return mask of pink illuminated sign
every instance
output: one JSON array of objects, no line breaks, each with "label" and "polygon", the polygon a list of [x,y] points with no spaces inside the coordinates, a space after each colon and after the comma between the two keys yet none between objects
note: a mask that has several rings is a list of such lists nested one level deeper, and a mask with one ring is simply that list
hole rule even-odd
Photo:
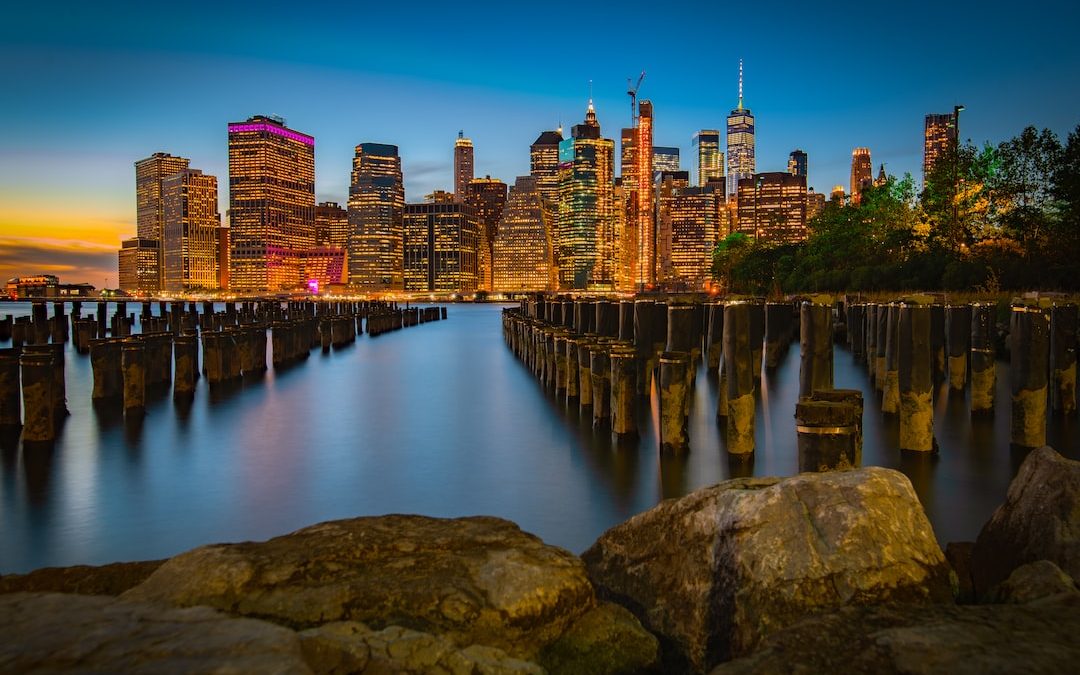
[{"label": "pink illuminated sign", "polygon": [[319,283],[318,279],[309,279],[307,283],[308,288],[311,293],[315,295],[319,294]]},{"label": "pink illuminated sign", "polygon": [[262,123],[237,123],[228,125],[228,133],[241,132],[258,132],[263,131],[301,142],[310,146],[315,146],[314,138],[294,131],[270,124]]}]

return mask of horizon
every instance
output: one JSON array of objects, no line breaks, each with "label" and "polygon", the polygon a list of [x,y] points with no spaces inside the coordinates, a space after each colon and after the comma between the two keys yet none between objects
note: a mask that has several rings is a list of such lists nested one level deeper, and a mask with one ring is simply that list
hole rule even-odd
[{"label": "horizon", "polygon": [[[593,32],[583,16],[540,22],[535,8],[479,2],[461,13],[441,6],[341,8],[317,3],[299,14],[291,5],[269,3],[257,14],[231,2],[208,12],[193,7],[146,10],[140,23],[120,3],[62,9],[22,8],[0,30],[4,60],[24,66],[7,70],[0,81],[17,103],[3,111],[6,133],[0,151],[0,276],[56,273],[64,282],[116,287],[116,249],[135,232],[134,162],[159,151],[190,158],[192,167],[218,177],[221,215],[228,207],[226,126],[258,114],[283,116],[290,128],[316,138],[316,200],[346,203],[353,147],[364,141],[397,144],[403,160],[406,200],[415,203],[435,189],[452,189],[452,146],[460,129],[475,143],[477,177],[488,175],[509,184],[528,171],[528,146],[543,131],[581,122],[591,87],[603,136],[617,141],[620,128],[631,125],[626,80],[647,71],[639,96],[655,105],[655,145],[679,147],[682,169],[694,172],[689,139],[697,129],[724,129],[725,117],[737,102],[738,59],[745,65],[745,104],[755,114],[757,172],[783,171],[792,149],[808,152],[810,186],[826,194],[837,184],[847,186],[852,148],[869,146],[875,175],[882,162],[891,176],[908,174],[921,183],[923,117],[962,104],[961,139],[998,144],[1030,125],[1053,130],[1062,140],[1080,121],[1080,92],[1064,85],[1080,73],[1080,56],[1069,49],[1068,34],[1080,8],[1055,1],[1020,16],[971,2],[936,9],[936,18],[956,33],[928,28],[919,10],[845,4],[823,12],[797,5],[767,14],[748,7],[744,31],[737,33],[718,8],[694,3],[649,15],[641,53],[628,53],[623,17],[650,6],[640,2],[598,7]],[[687,19],[711,11],[717,23]],[[1036,65],[1014,56],[1039,51]],[[574,38],[588,39],[587,49],[575,49]]]}]

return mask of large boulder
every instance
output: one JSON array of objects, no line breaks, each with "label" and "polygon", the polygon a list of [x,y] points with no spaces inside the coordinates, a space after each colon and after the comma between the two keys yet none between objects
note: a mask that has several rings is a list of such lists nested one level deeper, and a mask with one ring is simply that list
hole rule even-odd
[{"label": "large boulder", "polygon": [[335,622],[300,632],[303,652],[309,666],[317,673],[329,675],[345,675],[349,673],[412,675],[425,675],[431,673],[501,675],[543,675],[544,670],[536,664],[512,658],[500,649],[477,645],[460,648],[447,638],[393,625],[376,632],[359,622]]},{"label": "large boulder", "polygon": [[110,597],[66,594],[14,593],[0,596],[0,672],[11,673],[81,672],[166,674],[171,673],[311,673],[301,655],[300,640],[292,630],[261,621],[233,618],[207,607],[181,609],[127,601]]},{"label": "large boulder", "polygon": [[1055,675],[1074,671],[1080,659],[1080,595],[1066,594],[1025,605],[959,605],[848,607],[823,615],[810,617],[765,639],[754,654],[717,666],[710,675],[766,675],[818,673],[841,673],[873,675],[948,673],[952,675],[975,675],[1017,673]]},{"label": "large boulder", "polygon": [[74,593],[86,595],[118,595],[141,583],[153,573],[164,561],[121,562],[98,566],[81,565],[77,566],[42,568],[22,575],[7,575],[0,577],[0,593],[29,592],[47,592]]},{"label": "large boulder", "polygon": [[582,616],[556,641],[544,649],[537,659],[551,675],[593,675],[637,672],[651,668],[657,664],[659,649],[658,640],[644,629],[634,615],[621,606],[610,603],[603,603]]},{"label": "large boulder", "polygon": [[220,544],[198,548],[170,559],[144,582],[121,596],[134,600],[163,602],[178,606],[207,605],[238,615],[260,618],[301,630],[337,621],[362,622],[377,630],[393,625],[443,636],[460,647],[478,644],[501,649],[516,658],[531,659],[595,605],[594,593],[581,560],[563,549],[547,545],[508,521],[490,517],[440,519],[417,516],[393,515],[327,522],[261,543]]},{"label": "large boulder", "polygon": [[1000,602],[1015,603],[1027,603],[1064,593],[1080,593],[1073,579],[1052,562],[1043,560],[1032,563],[1028,563],[1015,569],[1009,577],[997,587],[996,600]]},{"label": "large boulder", "polygon": [[851,604],[952,601],[950,571],[928,521],[907,478],[894,470],[868,468],[856,471],[801,475],[787,479],[753,478],[731,480],[661,504],[606,532],[583,556],[591,578],[603,596],[627,607],[661,640],[665,668],[705,671],[719,662],[751,651],[763,637],[816,611]]},{"label": "large boulder", "polygon": [[978,536],[972,554],[972,567],[975,591],[984,598],[992,597],[995,586],[1005,580],[1020,565],[1041,560],[1050,560],[1074,579],[1080,578],[1080,462],[1064,458],[1047,445],[1030,453],[1021,465],[1008,490],[1005,502],[997,508]]}]

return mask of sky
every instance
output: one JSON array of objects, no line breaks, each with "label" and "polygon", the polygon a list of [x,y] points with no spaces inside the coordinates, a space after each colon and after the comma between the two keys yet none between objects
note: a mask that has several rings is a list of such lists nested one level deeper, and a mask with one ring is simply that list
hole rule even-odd
[{"label": "sky", "polygon": [[191,166],[218,177],[223,216],[227,207],[227,123],[259,114],[280,114],[290,127],[316,137],[316,190],[319,201],[346,202],[351,158],[359,142],[384,142],[400,146],[408,201],[419,201],[435,188],[452,189],[452,148],[459,129],[475,142],[476,172],[511,182],[528,171],[528,147],[543,130],[582,121],[591,85],[603,136],[616,139],[631,119],[626,79],[647,71],[639,95],[654,102],[655,144],[681,147],[683,169],[692,169],[690,138],[697,129],[724,129],[725,117],[737,103],[738,61],[744,60],[744,101],[756,117],[757,171],[785,170],[789,151],[799,147],[809,154],[809,182],[819,193],[849,182],[851,150],[869,146],[874,166],[921,179],[923,115],[963,105],[961,136],[977,143],[1005,141],[1029,125],[1050,128],[1063,138],[1080,123],[1080,51],[1075,48],[1080,2],[786,2],[637,2],[564,4],[512,2],[275,2],[88,3],[65,0],[58,3],[18,3],[0,25],[0,278],[37,273],[56,273],[65,281],[116,287],[116,249],[135,232],[134,161],[160,151],[191,158]]}]

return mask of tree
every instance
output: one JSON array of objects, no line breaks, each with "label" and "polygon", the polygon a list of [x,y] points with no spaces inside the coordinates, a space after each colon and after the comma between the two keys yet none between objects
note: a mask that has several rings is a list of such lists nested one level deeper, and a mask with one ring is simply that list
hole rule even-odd
[{"label": "tree", "polygon": [[734,232],[718,242],[712,253],[712,266],[711,270],[713,278],[720,284],[721,288],[729,291],[732,287],[732,270],[746,255],[749,251],[753,240],[744,233]]}]

